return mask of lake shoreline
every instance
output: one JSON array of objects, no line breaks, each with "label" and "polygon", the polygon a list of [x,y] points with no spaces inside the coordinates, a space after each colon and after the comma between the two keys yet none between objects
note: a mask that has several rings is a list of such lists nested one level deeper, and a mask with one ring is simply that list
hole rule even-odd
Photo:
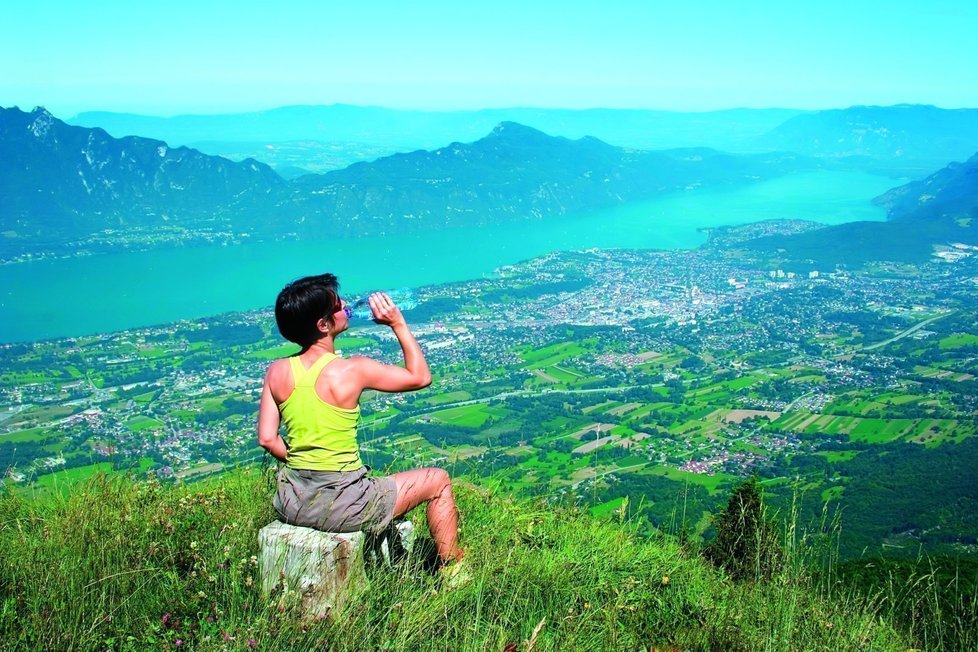
[{"label": "lake shoreline", "polygon": [[708,241],[706,230],[773,219],[805,219],[823,224],[885,219],[884,211],[869,201],[893,184],[891,179],[874,175],[822,171],[801,173],[732,189],[690,191],[586,214],[529,222],[509,222],[482,228],[463,227],[435,232],[411,233],[355,239],[268,242],[152,250],[35,261],[0,267],[0,343],[30,342],[108,332],[195,319],[228,312],[254,310],[270,304],[282,285],[300,276],[325,271],[336,273],[348,293],[383,287],[411,287],[464,281],[492,274],[499,267],[552,252],[594,249],[692,250]]}]

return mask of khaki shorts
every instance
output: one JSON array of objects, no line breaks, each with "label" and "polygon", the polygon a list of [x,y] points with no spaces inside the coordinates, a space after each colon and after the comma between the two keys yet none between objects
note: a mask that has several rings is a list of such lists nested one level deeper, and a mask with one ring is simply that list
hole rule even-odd
[{"label": "khaki shorts", "polygon": [[346,532],[365,531],[378,533],[389,526],[393,518],[397,492],[395,481],[391,476],[372,478],[365,477],[370,467],[364,466],[355,471],[319,471],[295,469],[284,466],[278,471],[277,490],[272,502],[280,520],[288,524],[330,532]]}]

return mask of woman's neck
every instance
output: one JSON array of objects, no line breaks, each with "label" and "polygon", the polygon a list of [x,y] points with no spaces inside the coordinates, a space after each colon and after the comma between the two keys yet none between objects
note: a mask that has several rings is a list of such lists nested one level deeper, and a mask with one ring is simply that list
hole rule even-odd
[{"label": "woman's neck", "polygon": [[302,355],[313,353],[317,358],[325,353],[335,353],[335,345],[332,336],[326,336],[311,345],[299,354]]}]

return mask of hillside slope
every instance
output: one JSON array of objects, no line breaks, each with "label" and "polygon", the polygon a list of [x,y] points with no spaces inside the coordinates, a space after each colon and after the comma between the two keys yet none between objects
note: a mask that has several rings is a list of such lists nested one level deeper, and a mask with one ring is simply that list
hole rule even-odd
[{"label": "hillside slope", "polygon": [[904,104],[891,106],[854,106],[843,109],[825,110],[794,116],[759,139],[756,144],[761,147],[832,159],[862,159],[865,166],[911,174],[934,169],[950,160],[958,160],[970,155],[978,146],[978,109],[945,109],[933,106]]},{"label": "hillside slope", "polygon": [[248,228],[267,196],[285,183],[267,166],[256,161],[234,162],[183,147],[171,148],[162,141],[133,137],[114,139],[102,130],[69,126],[40,107],[30,112],[0,108],[0,230],[12,241],[41,243],[82,236],[107,229],[197,227],[214,226]]},{"label": "hillside slope", "polygon": [[517,123],[500,123],[488,136],[469,144],[457,143],[432,151],[422,150],[352,165],[344,170],[298,178],[290,184],[294,191],[288,203],[279,207],[291,216],[298,232],[319,232],[326,224],[352,235],[385,231],[409,231],[456,225],[481,225],[504,220],[549,218],[603,208],[678,190],[752,182],[811,166],[811,162],[791,154],[733,155],[708,149],[692,149],[640,152],[621,149],[590,137],[573,140],[551,136]]},{"label": "hillside slope", "polygon": [[45,649],[54,641],[72,649],[186,649],[479,650],[530,649],[524,644],[538,625],[541,629],[534,650],[710,649],[737,650],[861,649],[906,650],[907,643],[864,602],[844,592],[824,592],[794,570],[767,584],[733,584],[668,536],[642,540],[631,525],[594,520],[575,508],[511,500],[464,485],[457,486],[463,537],[474,578],[460,589],[446,590],[419,567],[371,571],[369,591],[358,594],[336,621],[301,626],[279,600],[260,597],[256,578],[257,530],[271,519],[269,474],[241,470],[200,485],[174,488],[103,475],[60,496],[39,500],[0,497],[0,538],[6,557],[19,563],[0,565],[0,583],[7,597],[0,615],[0,631],[7,649]]},{"label": "hillside slope", "polygon": [[797,235],[768,237],[755,240],[747,245],[751,249],[794,260],[806,260],[827,265],[842,264],[857,265],[870,260],[888,260],[919,262],[932,257],[935,245],[947,246],[957,243],[978,246],[978,153],[962,163],[953,163],[925,178],[893,189],[876,198],[874,202],[885,207],[889,213],[887,222],[854,222],[812,230]]}]

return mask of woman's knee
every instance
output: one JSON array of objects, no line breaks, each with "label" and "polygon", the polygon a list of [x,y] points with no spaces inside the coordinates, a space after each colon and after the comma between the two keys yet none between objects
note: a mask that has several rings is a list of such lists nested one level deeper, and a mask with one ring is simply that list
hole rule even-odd
[{"label": "woman's knee", "polygon": [[442,492],[451,487],[451,481],[448,472],[443,469],[435,467],[428,469],[430,480],[436,488],[436,493],[440,494]]},{"label": "woman's knee", "polygon": [[450,478],[447,472],[439,468],[431,467],[395,474],[394,478],[398,493],[397,504],[405,509],[409,509],[423,502],[427,502],[443,495],[451,489]]},{"label": "woman's knee", "polygon": [[424,492],[426,500],[434,500],[451,493],[451,482],[449,474],[443,469],[435,467],[424,468]]}]

